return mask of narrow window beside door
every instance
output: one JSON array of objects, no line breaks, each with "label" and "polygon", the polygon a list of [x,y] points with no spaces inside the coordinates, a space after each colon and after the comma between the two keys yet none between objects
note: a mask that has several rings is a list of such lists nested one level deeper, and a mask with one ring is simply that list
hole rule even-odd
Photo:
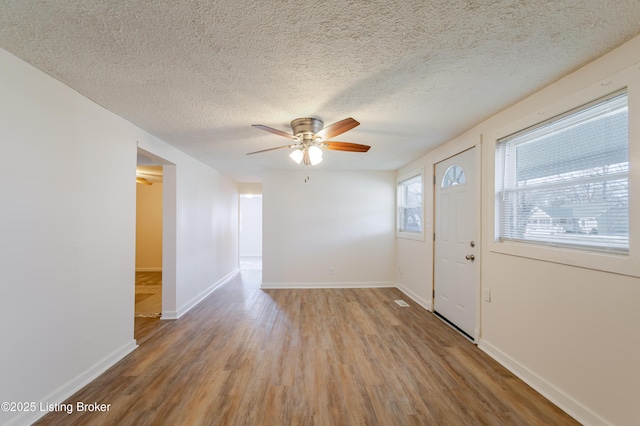
[{"label": "narrow window beside door", "polygon": [[412,238],[424,238],[423,215],[423,173],[421,171],[398,180],[397,189],[397,204],[398,210],[397,231],[397,235]]}]

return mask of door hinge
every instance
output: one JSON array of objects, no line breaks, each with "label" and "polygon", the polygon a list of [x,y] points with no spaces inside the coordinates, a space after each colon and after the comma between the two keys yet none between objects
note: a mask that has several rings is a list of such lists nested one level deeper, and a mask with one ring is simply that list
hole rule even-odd
[{"label": "door hinge", "polygon": [[435,243],[436,239],[436,235],[437,234],[433,233],[433,240]]},{"label": "door hinge", "polygon": [[436,182],[436,177],[437,176],[433,175],[433,183],[435,186]]}]

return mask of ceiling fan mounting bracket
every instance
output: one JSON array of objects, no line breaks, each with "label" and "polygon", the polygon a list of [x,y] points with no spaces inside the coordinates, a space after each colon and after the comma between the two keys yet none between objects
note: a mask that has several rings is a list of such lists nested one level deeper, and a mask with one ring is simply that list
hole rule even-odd
[{"label": "ceiling fan mounting bracket", "polygon": [[294,135],[301,140],[307,139],[313,140],[316,133],[323,129],[324,125],[323,121],[319,119],[310,117],[305,117],[301,118],[298,118],[291,121],[291,125]]}]

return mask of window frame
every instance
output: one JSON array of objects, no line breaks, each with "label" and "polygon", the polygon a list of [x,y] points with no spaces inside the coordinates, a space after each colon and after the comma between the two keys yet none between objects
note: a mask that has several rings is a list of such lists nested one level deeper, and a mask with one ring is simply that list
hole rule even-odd
[{"label": "window frame", "polygon": [[[424,241],[425,235],[425,179],[424,170],[423,168],[406,173],[398,177],[396,181],[396,235],[397,237]],[[401,229],[401,222],[403,216],[401,212],[405,208],[403,202],[403,196],[401,188],[401,185],[408,181],[417,178],[415,177],[420,177],[421,183],[421,199],[420,203],[421,215],[420,231],[409,231]]]},{"label": "window frame", "polygon": [[[640,76],[637,65],[628,67],[571,93],[565,93],[543,104],[539,103],[528,110],[521,110],[522,115],[508,117],[505,121],[493,123],[493,127],[484,128],[482,138],[487,142],[484,146],[483,167],[490,179],[485,188],[489,191],[483,198],[486,202],[485,213],[489,219],[488,226],[483,238],[485,247],[489,252],[563,265],[633,277],[640,277],[640,221],[633,221],[640,213],[640,197],[633,196],[640,190],[640,120],[635,119],[640,115]],[[542,246],[514,241],[497,241],[499,224],[496,212],[498,208],[495,191],[496,163],[496,149],[497,141],[543,121],[547,117],[554,117],[625,88],[627,89],[629,114],[629,138],[628,142],[629,156],[629,246],[628,256],[599,252],[592,252],[565,247]]]},{"label": "window frame", "polygon": [[[504,204],[499,200],[509,194],[522,194],[533,193],[550,188],[567,188],[586,183],[594,183],[626,180],[627,186],[626,201],[629,197],[629,170],[600,176],[596,178],[590,175],[574,177],[564,182],[560,179],[546,183],[542,182],[532,183],[521,187],[514,182],[517,164],[516,150],[520,145],[524,146],[549,134],[568,125],[572,127],[577,121],[567,123],[563,120],[577,116],[581,117],[586,113],[607,103],[614,102],[622,97],[626,98],[626,105],[628,109],[628,89],[624,88],[577,107],[515,133],[497,140],[495,152],[497,165],[495,181],[496,205],[496,239],[501,242],[509,241],[546,246],[569,248],[580,250],[628,256],[628,233],[626,247],[617,247],[605,244],[595,244],[587,238],[582,238],[577,234],[573,240],[555,237],[541,238],[543,234],[536,238],[519,237],[512,235],[513,231],[504,231]],[[629,156],[629,138],[627,133],[626,150]],[[627,214],[627,228],[630,219]],[[615,239],[608,240],[613,243]],[[629,120],[627,117],[627,128]],[[538,135],[541,130],[542,134]]]}]

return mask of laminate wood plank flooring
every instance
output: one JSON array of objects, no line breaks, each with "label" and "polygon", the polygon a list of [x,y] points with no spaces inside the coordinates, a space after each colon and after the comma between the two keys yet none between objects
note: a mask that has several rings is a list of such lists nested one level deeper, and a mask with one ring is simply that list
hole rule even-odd
[{"label": "laminate wood plank flooring", "polygon": [[162,310],[162,271],[141,271],[135,273],[135,278],[134,337],[138,345],[142,344],[147,338],[162,328],[167,325],[166,321],[161,321],[160,318]]},{"label": "laminate wood plank flooring", "polygon": [[135,315],[148,317],[155,316],[160,316],[162,309],[162,271],[141,271],[135,273]]},{"label": "laminate wood plank flooring", "polygon": [[134,338],[139,346],[142,344],[154,334],[167,325],[171,322],[169,321],[162,320],[158,317],[134,317]]},{"label": "laminate wood plank flooring", "polygon": [[[151,336],[139,348],[71,397],[66,403],[91,402],[111,404],[108,412],[50,412],[38,424],[53,425],[572,425],[576,422],[440,320],[414,303],[397,289],[353,289],[263,290],[259,288],[261,273],[256,270],[243,270],[239,277],[219,288],[179,320],[173,321]],[[394,299],[404,299],[410,307],[398,307]]]}]

